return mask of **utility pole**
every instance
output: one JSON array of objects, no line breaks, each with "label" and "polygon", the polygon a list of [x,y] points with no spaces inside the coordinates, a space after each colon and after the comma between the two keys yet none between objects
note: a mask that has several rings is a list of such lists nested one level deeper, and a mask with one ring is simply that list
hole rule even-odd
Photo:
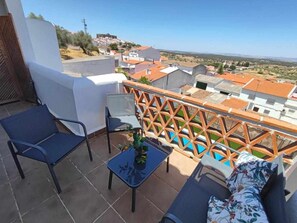
[{"label": "utility pole", "polygon": [[86,35],[87,33],[87,26],[85,18],[84,19],[83,17],[82,22],[84,26],[84,31]]}]

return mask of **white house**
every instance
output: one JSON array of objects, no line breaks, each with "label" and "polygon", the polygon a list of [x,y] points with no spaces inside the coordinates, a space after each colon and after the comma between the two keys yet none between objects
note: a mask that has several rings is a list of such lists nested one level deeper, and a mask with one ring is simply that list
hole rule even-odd
[{"label": "white house", "polygon": [[250,105],[249,105],[248,109],[257,112],[279,119],[285,111],[284,107],[288,99],[288,96],[292,93],[295,88],[294,84],[286,83],[278,83],[267,80],[253,79],[243,87],[240,96],[242,99],[250,101]]},{"label": "white house", "polygon": [[132,79],[137,81],[138,80],[142,77],[146,77],[152,84],[152,86],[164,89],[173,91],[178,92],[180,91],[181,86],[188,84],[192,84],[195,78],[195,77],[188,73],[183,71],[176,67],[164,67],[164,66],[160,64],[156,66],[139,72],[138,72],[131,76]]},{"label": "white house", "polygon": [[200,89],[205,90],[212,92],[216,92],[215,87],[217,85],[222,82],[223,82],[224,79],[217,77],[210,76],[201,74],[198,74],[195,78],[195,83],[196,87]]},{"label": "white house", "polygon": [[142,47],[135,48],[130,51],[128,55],[122,57],[125,59],[131,60],[135,60],[144,61],[144,60],[151,61],[160,61],[161,55],[160,56],[160,51],[152,47],[146,46],[140,46]]}]

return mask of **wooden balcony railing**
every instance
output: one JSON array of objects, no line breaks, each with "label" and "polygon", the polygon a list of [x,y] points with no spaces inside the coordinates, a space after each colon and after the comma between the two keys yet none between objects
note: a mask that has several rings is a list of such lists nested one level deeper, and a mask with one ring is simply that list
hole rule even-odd
[{"label": "wooden balcony railing", "polygon": [[[297,149],[297,126],[275,119],[244,111],[206,102],[201,100],[165,90],[129,81],[124,81],[124,88],[126,92],[135,94],[136,103],[143,120],[144,129],[147,134],[154,134],[156,137],[161,138],[174,145],[181,152],[196,159],[200,159],[208,150],[213,142],[219,142],[236,150],[241,151],[245,150],[257,156],[270,161],[282,153],[286,170],[294,163]],[[211,155],[233,167],[238,154],[229,150],[227,151],[214,147],[210,152]]]}]

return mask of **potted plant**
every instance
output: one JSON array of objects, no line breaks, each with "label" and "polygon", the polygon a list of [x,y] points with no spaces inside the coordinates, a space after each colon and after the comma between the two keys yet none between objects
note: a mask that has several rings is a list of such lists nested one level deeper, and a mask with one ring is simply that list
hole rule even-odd
[{"label": "potted plant", "polygon": [[134,131],[129,128],[128,130],[134,132],[128,134],[130,137],[130,141],[128,144],[124,144],[124,145],[119,144],[118,148],[123,151],[128,149],[131,148],[135,150],[135,163],[138,164],[146,164],[147,154],[148,147],[147,146],[143,144],[146,138],[142,136],[139,132],[134,130]]},{"label": "potted plant", "polygon": [[134,132],[133,133],[133,144],[132,142],[133,147],[135,150],[135,162],[138,164],[145,164],[146,162],[147,157],[147,153],[148,147],[145,145],[143,145],[144,140],[145,142],[145,137],[142,137],[141,134],[136,131]]}]

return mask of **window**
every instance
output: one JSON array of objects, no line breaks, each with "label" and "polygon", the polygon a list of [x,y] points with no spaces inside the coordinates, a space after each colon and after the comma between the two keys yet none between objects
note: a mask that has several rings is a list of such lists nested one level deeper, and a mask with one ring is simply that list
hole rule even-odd
[{"label": "window", "polygon": [[229,95],[230,93],[224,91],[220,91],[220,93],[225,95]]},{"label": "window", "polygon": [[255,106],[253,109],[253,111],[258,112],[259,110],[259,108]]},{"label": "window", "polygon": [[264,112],[264,114],[268,114],[267,115],[271,112],[269,110],[265,109]]},{"label": "window", "polygon": [[197,81],[196,86],[196,88],[203,89],[201,90],[206,90],[207,86],[207,84],[202,82]]},{"label": "window", "polygon": [[268,98],[266,102],[266,104],[273,105],[274,105],[275,101],[276,100]]},{"label": "window", "polygon": [[251,94],[248,96],[249,101],[250,100],[254,100],[255,99],[255,95]]},{"label": "window", "polygon": [[293,114],[295,113],[295,110],[291,109],[290,110],[289,108],[288,113]]}]

